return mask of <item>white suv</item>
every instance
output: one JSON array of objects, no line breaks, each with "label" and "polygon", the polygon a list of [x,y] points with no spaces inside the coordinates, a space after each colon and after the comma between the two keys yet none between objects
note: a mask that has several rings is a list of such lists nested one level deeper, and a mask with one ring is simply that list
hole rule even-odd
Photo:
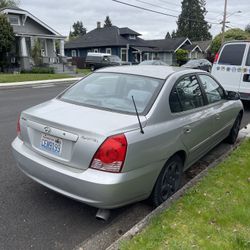
[{"label": "white suv", "polygon": [[250,100],[250,41],[233,41],[231,42],[227,42],[222,46],[220,50],[216,55],[214,63],[212,69],[212,75],[217,78],[224,88],[229,91],[235,91],[240,93],[241,99],[246,100]]}]

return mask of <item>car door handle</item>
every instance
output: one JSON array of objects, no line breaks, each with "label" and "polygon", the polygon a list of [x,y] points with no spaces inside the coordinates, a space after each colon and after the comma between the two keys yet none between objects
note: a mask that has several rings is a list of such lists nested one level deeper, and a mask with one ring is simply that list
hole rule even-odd
[{"label": "car door handle", "polygon": [[216,114],[215,117],[216,120],[220,120],[220,115],[218,114]]}]

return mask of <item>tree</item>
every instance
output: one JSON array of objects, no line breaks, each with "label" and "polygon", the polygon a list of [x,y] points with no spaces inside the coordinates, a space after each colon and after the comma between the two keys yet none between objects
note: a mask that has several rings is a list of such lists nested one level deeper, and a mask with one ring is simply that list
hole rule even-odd
[{"label": "tree", "polygon": [[174,29],[171,34],[171,38],[176,38],[177,36],[176,31]]},{"label": "tree", "polygon": [[190,53],[186,50],[182,49],[178,49],[176,52],[176,59],[178,64],[181,65],[182,65],[187,62],[188,58],[188,53]]},{"label": "tree", "polygon": [[10,24],[8,21],[7,17],[4,15],[0,14],[0,66],[2,70],[4,66],[7,65],[7,53],[10,52],[14,44],[15,38],[12,26]]},{"label": "tree", "polygon": [[245,31],[249,33],[250,33],[250,23],[245,27]]},{"label": "tree", "polygon": [[183,0],[182,3],[182,10],[181,15],[180,13],[177,23],[178,27],[176,33],[177,37],[188,37],[189,39],[198,41],[201,40],[209,40],[213,37],[212,36],[208,30],[212,27],[205,21],[206,7],[205,9],[206,2],[203,0]]},{"label": "tree", "polygon": [[70,31],[69,38],[69,39],[76,38],[80,36],[82,36],[86,34],[87,32],[87,30],[83,25],[82,21],[76,21],[78,22],[74,23],[72,27],[73,27],[73,31]]},{"label": "tree", "polygon": [[19,1],[15,0],[0,0],[0,8],[11,7],[17,7],[19,5]]},{"label": "tree", "polygon": [[170,39],[171,37],[170,33],[168,31],[165,37],[165,39]]},{"label": "tree", "polygon": [[[236,29],[231,29],[225,32],[225,41],[238,40],[245,40],[250,39],[250,34],[247,32],[241,29],[235,28]],[[213,40],[210,48],[210,52],[214,55],[218,52],[221,46],[221,38],[222,34],[221,33],[217,35]]]},{"label": "tree", "polygon": [[104,22],[104,27],[112,27],[112,23],[109,16],[106,16],[106,18]]}]

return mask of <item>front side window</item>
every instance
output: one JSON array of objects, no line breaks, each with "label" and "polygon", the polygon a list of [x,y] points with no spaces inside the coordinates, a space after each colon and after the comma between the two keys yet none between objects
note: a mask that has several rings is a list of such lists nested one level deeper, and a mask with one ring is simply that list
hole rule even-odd
[{"label": "front side window", "polygon": [[250,66],[250,47],[249,49],[246,63],[246,66]]},{"label": "front side window", "polygon": [[135,113],[135,109],[133,104],[132,97],[133,96],[139,113],[143,114],[148,111],[151,105],[154,101],[160,90],[165,80],[163,80],[147,77],[133,75],[114,73],[93,73],[79,82],[68,90],[59,98],[62,100],[85,106],[90,106],[99,109],[106,109],[118,112]]},{"label": "front side window", "polygon": [[224,92],[222,88],[219,85],[214,79],[207,75],[199,75],[199,77],[203,86],[209,104],[214,103],[219,101],[223,98],[224,94]]},{"label": "front side window", "polygon": [[246,46],[245,44],[228,44],[227,46],[226,44],[222,51],[219,59],[218,64],[230,65],[234,65],[239,66],[242,64],[242,61]]},{"label": "front side window", "polygon": [[188,76],[179,81],[175,86],[171,92],[170,97],[170,108],[173,113],[175,113],[189,110],[197,108],[204,106],[204,101],[199,83],[195,75],[191,76]]}]

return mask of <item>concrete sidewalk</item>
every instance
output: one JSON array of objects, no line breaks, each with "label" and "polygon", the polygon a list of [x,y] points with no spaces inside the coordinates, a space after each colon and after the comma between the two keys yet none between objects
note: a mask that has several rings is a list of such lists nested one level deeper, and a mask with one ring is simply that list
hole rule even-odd
[{"label": "concrete sidewalk", "polygon": [[19,86],[25,86],[41,84],[56,83],[54,84],[59,83],[74,82],[79,80],[83,78],[81,77],[76,77],[72,78],[66,78],[58,79],[44,80],[34,81],[18,82],[4,83],[0,83],[0,88],[3,87],[5,88]]}]

